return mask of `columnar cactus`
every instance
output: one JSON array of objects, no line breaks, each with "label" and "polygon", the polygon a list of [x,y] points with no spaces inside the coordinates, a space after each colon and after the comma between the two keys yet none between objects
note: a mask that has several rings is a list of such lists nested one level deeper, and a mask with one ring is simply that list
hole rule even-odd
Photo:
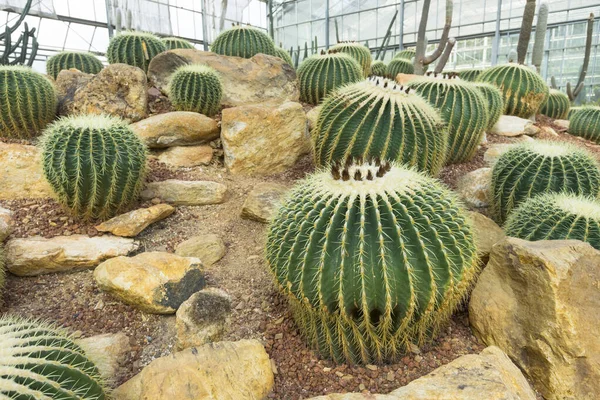
[{"label": "columnar cactus", "polygon": [[82,72],[92,74],[98,74],[103,67],[102,62],[93,55],[89,53],[71,52],[61,52],[51,57],[47,60],[46,67],[47,74],[56,79],[60,71],[63,70],[73,68],[77,69]]},{"label": "columnar cactus", "polygon": [[330,52],[326,54],[315,55],[305,59],[299,67],[297,71],[300,87],[300,99],[305,102],[316,105],[329,93],[340,87],[349,83],[357,82],[363,79],[361,67],[354,59],[346,54],[334,52]]},{"label": "columnar cactus", "polygon": [[188,41],[184,39],[176,37],[168,37],[166,38],[161,38],[161,40],[164,44],[167,50],[180,49],[194,49],[194,46]]},{"label": "columnar cactus", "polygon": [[335,45],[331,47],[331,50],[350,55],[353,58],[358,62],[362,69],[364,78],[370,75],[370,71],[372,59],[370,50],[365,46],[359,43],[353,42],[343,42]]},{"label": "columnar cactus", "polygon": [[555,192],[567,192],[582,195],[596,196],[600,189],[600,171],[594,157],[584,150],[572,145],[562,142],[537,141],[524,143],[515,146],[500,156],[492,170],[491,193],[492,198],[491,203],[492,213],[496,222],[503,223],[512,210],[524,201],[539,194]]},{"label": "columnar cactus", "polygon": [[559,91],[554,89],[550,89],[548,97],[546,101],[540,109],[540,113],[554,119],[566,119],[569,112],[570,107],[570,103],[569,99],[567,95]]},{"label": "columnar cactus", "polygon": [[259,53],[276,56],[275,45],[271,38],[267,34],[260,30],[247,26],[237,25],[219,34],[211,46],[211,51],[218,54],[229,56],[233,56],[245,58],[250,58]]},{"label": "columnar cactus", "polygon": [[575,112],[569,119],[570,120],[568,131],[570,134],[584,138],[600,144],[600,107],[585,106]]},{"label": "columnar cactus", "polygon": [[416,92],[430,102],[441,114],[443,119],[448,126],[449,136],[447,158],[446,163],[457,163],[470,160],[474,155],[488,125],[489,118],[485,99],[482,93],[469,83],[440,74],[431,74],[427,76],[408,82],[408,86],[416,90]]},{"label": "columnar cactus", "polygon": [[535,115],[548,96],[549,89],[542,77],[529,67],[514,63],[510,63],[489,68],[483,71],[476,80],[479,82],[484,82],[493,84],[500,88],[503,93],[505,107],[504,114],[527,118]]},{"label": "columnar cactus", "polygon": [[124,31],[114,37],[110,40],[106,55],[110,64],[119,63],[123,63],[137,67],[147,72],[148,66],[153,57],[162,52],[167,50],[166,46],[159,38],[152,34],[148,33],[132,31]]},{"label": "columnar cactus", "polygon": [[386,76],[387,67],[385,63],[383,61],[377,60],[372,62],[371,67],[371,76],[375,76],[384,77]]},{"label": "columnar cactus", "polygon": [[275,47],[275,56],[278,57],[284,61],[288,64],[293,67],[294,64],[292,59],[289,53],[285,50],[281,48],[277,47]]},{"label": "columnar cactus", "polygon": [[367,80],[343,87],[326,98],[322,105],[318,120],[313,133],[316,164],[322,166],[338,161],[345,162],[349,159],[357,158],[366,159],[374,158],[407,164],[435,176],[445,163],[448,136],[446,127],[436,111],[423,99],[413,91],[384,78],[374,77]]},{"label": "columnar cactus", "polygon": [[486,100],[486,104],[489,118],[488,123],[486,129],[489,130],[497,123],[504,109],[504,105],[502,93],[496,86],[486,83],[476,82],[471,84],[476,87],[483,95]]},{"label": "columnar cactus", "polygon": [[321,355],[339,362],[363,363],[396,361],[409,347],[411,342],[421,344],[436,334],[465,296],[478,270],[478,262],[470,225],[454,194],[435,180],[413,170],[384,162],[336,164],[309,177],[295,188],[274,219],[269,230],[266,253],[267,262],[279,288],[289,298],[295,320],[306,339]]},{"label": "columnar cactus", "polygon": [[216,71],[208,66],[196,64],[190,64],[178,68],[172,76],[168,89],[169,97],[174,107],[180,111],[191,111],[200,113],[211,117],[218,113],[220,109],[223,90],[221,81]]},{"label": "columnar cactus", "polygon": [[75,215],[88,219],[105,219],[125,210],[136,198],[143,185],[146,168],[146,147],[125,122],[117,118],[99,115],[88,115],[63,118],[50,126],[45,132],[41,141],[44,173],[59,201]]},{"label": "columnar cactus", "polygon": [[506,235],[532,241],[545,240],[563,240],[570,239],[588,242],[595,248],[600,250],[600,202],[593,197],[560,193],[546,193],[525,201],[510,214],[505,226]]},{"label": "columnar cactus", "polygon": [[65,330],[48,323],[12,316],[2,316],[0,320],[0,346],[2,357],[0,357],[0,397],[8,399],[61,399],[84,400],[102,400],[108,398],[104,382],[97,367],[88,357],[84,351]]},{"label": "columnar cactus", "polygon": [[11,138],[30,138],[38,135],[43,128],[54,119],[56,111],[56,94],[53,84],[45,77],[28,67],[20,66],[0,66],[0,136]]},{"label": "columnar cactus", "polygon": [[396,76],[400,73],[407,74],[414,74],[414,68],[413,63],[409,61],[401,58],[397,58],[390,61],[387,67],[386,72],[386,76],[391,79],[395,80]]},{"label": "columnar cactus", "polygon": [[483,71],[483,69],[471,68],[473,69],[467,69],[456,71],[456,73],[459,77],[461,79],[465,81],[473,82],[477,81],[476,80]]}]

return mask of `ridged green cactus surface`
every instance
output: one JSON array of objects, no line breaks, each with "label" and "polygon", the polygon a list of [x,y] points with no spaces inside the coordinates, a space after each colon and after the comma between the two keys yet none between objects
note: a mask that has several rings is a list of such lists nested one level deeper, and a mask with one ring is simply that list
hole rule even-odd
[{"label": "ridged green cactus surface", "polygon": [[386,163],[349,163],[318,172],[297,185],[279,211],[270,227],[267,244],[267,262],[281,291],[289,298],[294,317],[302,334],[321,355],[339,362],[359,363],[392,362],[399,359],[410,347],[411,342],[420,345],[435,336],[465,296],[477,272],[478,264],[471,227],[454,194],[435,180],[410,169]]},{"label": "ridged green cactus surface", "polygon": [[568,120],[572,120],[571,119],[575,113],[584,108],[585,107],[580,106],[576,106],[574,107],[570,107],[569,110],[567,117]]},{"label": "ridged green cactus surface", "polygon": [[354,42],[343,42],[335,45],[331,47],[331,50],[347,54],[356,60],[361,67],[363,72],[363,76],[366,77],[370,75],[370,72],[372,59],[370,50],[362,44]]},{"label": "ridged green cactus surface", "polygon": [[486,101],[486,106],[488,113],[488,123],[486,129],[489,130],[497,123],[504,109],[504,103],[502,93],[499,88],[491,84],[478,82],[474,82],[473,84],[483,95]]},{"label": "ridged green cactus surface", "polygon": [[100,116],[80,116],[64,118],[53,124],[45,131],[41,141],[44,173],[60,202],[75,215],[87,219],[107,219],[123,211],[134,202],[143,185],[146,168],[146,147],[125,122],[117,118]]},{"label": "ridged green cactus surface", "polygon": [[413,47],[412,49],[405,49],[395,54],[393,58],[396,59],[403,59],[411,61],[415,56],[416,55],[416,51]]},{"label": "ridged green cactus surface", "polygon": [[159,38],[152,34],[148,33],[132,31],[124,31],[114,37],[110,40],[106,55],[110,64],[122,63],[137,67],[147,72],[150,61],[158,54],[167,50],[166,46]]},{"label": "ridged green cactus surface", "polygon": [[465,81],[474,82],[479,76],[483,71],[483,69],[473,68],[472,69],[468,69],[460,70],[456,71],[456,73],[460,79],[464,80]]},{"label": "ridged green cactus surface", "polygon": [[177,69],[172,76],[168,90],[170,99],[174,107],[180,111],[191,111],[200,113],[205,115],[211,117],[219,112],[221,105],[221,100],[223,92],[222,84],[217,72],[208,66],[196,64],[190,64]]},{"label": "ridged green cactus surface", "polygon": [[276,56],[283,60],[288,64],[293,67],[294,64],[289,52],[281,48],[277,47],[275,47],[275,56]]},{"label": "ridged green cactus surface", "polygon": [[568,131],[570,134],[590,140],[596,143],[600,143],[600,107],[585,106],[578,110],[570,117],[569,122],[570,120]]},{"label": "ridged green cactus surface", "polygon": [[194,46],[188,41],[187,40],[176,37],[168,37],[166,38],[161,38],[161,40],[164,44],[167,50],[180,49],[194,49]]},{"label": "ridged green cactus surface", "polygon": [[103,66],[102,62],[92,54],[76,52],[61,52],[51,57],[47,60],[46,67],[47,74],[56,79],[60,71],[72,68],[77,69],[82,72],[92,74],[97,74],[102,70]]},{"label": "ridged green cactus surface", "polygon": [[371,67],[371,76],[375,76],[384,77],[386,76],[387,67],[385,63],[383,61],[377,60],[372,62]]},{"label": "ridged green cactus surface", "polygon": [[220,33],[211,46],[211,51],[220,55],[233,56],[245,58],[250,58],[260,53],[276,56],[275,45],[271,38],[264,32],[252,27],[237,25],[230,29]]},{"label": "ridged green cactus surface", "polygon": [[407,61],[406,59],[398,58],[399,59],[394,59],[390,61],[387,67],[386,72],[386,76],[391,79],[395,80],[396,76],[400,73],[407,74],[414,74],[414,66],[411,61]]},{"label": "ridged green cactus surface", "polygon": [[568,97],[566,94],[554,89],[550,89],[548,97],[546,101],[542,106],[540,110],[540,113],[554,119],[566,119],[569,113],[570,106],[570,102]]}]

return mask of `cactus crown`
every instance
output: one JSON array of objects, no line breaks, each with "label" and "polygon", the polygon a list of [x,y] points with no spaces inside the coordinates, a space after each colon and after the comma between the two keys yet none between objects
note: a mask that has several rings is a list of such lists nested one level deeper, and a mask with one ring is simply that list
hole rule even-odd
[{"label": "cactus crown", "polygon": [[168,37],[160,39],[162,40],[162,41],[165,45],[167,50],[178,49],[194,49],[194,46],[189,42],[187,40],[176,37]]},{"label": "cactus crown", "polygon": [[177,69],[172,77],[168,88],[169,96],[174,107],[180,111],[191,111],[200,113],[211,117],[218,113],[220,109],[223,91],[222,84],[218,73],[212,68],[208,66],[199,64],[188,64]]},{"label": "cactus crown", "polygon": [[568,130],[570,134],[590,140],[596,143],[600,143],[600,107],[586,106],[577,110],[569,116],[570,124]]},{"label": "cactus crown", "polygon": [[340,42],[332,47],[329,51],[335,51],[348,54],[356,60],[362,68],[364,77],[368,76],[370,72],[371,63],[372,59],[370,50],[365,46],[359,43],[353,42]]},{"label": "cactus crown", "polygon": [[399,52],[394,55],[394,59],[405,59],[410,61],[411,59],[415,57],[416,53],[416,51],[413,47],[412,49],[405,49]]},{"label": "cactus crown", "polygon": [[394,80],[399,73],[410,74],[414,73],[414,67],[411,61],[401,58],[395,58],[390,61],[387,67],[386,72],[387,77]]},{"label": "cactus crown", "polygon": [[386,64],[382,61],[378,60],[376,60],[372,62],[371,67],[371,75],[374,76],[378,76],[382,77],[386,76],[386,72],[387,68]]},{"label": "cactus crown", "polygon": [[231,29],[221,32],[214,41],[211,46],[211,51],[218,54],[229,56],[235,56],[245,58],[250,58],[259,53],[276,56],[275,49],[275,44],[269,36],[261,30],[248,26],[234,25]]},{"label": "cactus crown", "polygon": [[468,69],[460,70],[455,72],[461,79],[467,81],[474,82],[477,78],[483,71],[483,69],[474,68],[472,69]]},{"label": "cactus crown", "polygon": [[134,31],[123,31],[111,39],[106,53],[109,63],[123,63],[140,68],[145,72],[147,72],[149,64],[153,57],[162,52],[167,50],[165,44],[156,36],[150,33]]}]

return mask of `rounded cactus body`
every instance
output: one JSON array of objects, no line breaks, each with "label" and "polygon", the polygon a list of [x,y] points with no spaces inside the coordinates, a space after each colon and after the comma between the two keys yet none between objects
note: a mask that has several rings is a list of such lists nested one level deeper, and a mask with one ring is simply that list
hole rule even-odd
[{"label": "rounded cactus body", "polygon": [[320,103],[325,96],[336,89],[347,84],[357,82],[363,79],[361,67],[354,59],[346,54],[340,53],[329,53],[312,56],[304,60],[297,70],[300,87],[300,99],[304,102],[316,105]]},{"label": "rounded cactus body", "polygon": [[540,113],[554,119],[566,119],[569,112],[570,106],[570,102],[568,97],[566,94],[554,89],[550,89],[548,97],[546,101],[540,109]]},{"label": "rounded cactus body", "polygon": [[525,201],[510,214],[505,226],[506,235],[532,241],[545,240],[581,240],[589,243],[595,248],[600,250],[600,202],[592,197],[560,193],[550,193],[540,195]]},{"label": "rounded cactus body", "polygon": [[47,60],[46,67],[47,74],[55,79],[56,79],[60,71],[74,68],[82,72],[92,74],[97,74],[102,70],[103,66],[102,62],[93,55],[89,53],[71,52],[61,52],[51,57]]},{"label": "rounded cactus body", "polygon": [[47,78],[28,67],[18,66],[0,66],[0,136],[11,138],[30,138],[38,135],[55,117],[57,99],[54,86]]},{"label": "rounded cactus body", "polygon": [[483,71],[477,79],[477,81],[490,83],[496,85],[502,91],[505,105],[504,114],[516,116],[524,118],[528,118],[536,114],[548,96],[549,88],[539,74],[527,66],[512,63],[502,65],[489,68]]},{"label": "rounded cactus body", "polygon": [[372,58],[370,50],[365,46],[359,43],[353,42],[343,42],[335,45],[331,47],[330,51],[335,51],[347,54],[356,60],[361,67],[363,72],[363,76],[365,77],[369,76],[371,67]]},{"label": "rounded cactus body", "polygon": [[600,189],[600,171],[594,157],[584,150],[572,145],[562,142],[537,141],[516,145],[500,156],[492,170],[491,191],[491,209],[495,220],[500,223],[504,222],[512,210],[524,201],[537,195],[547,193],[565,192],[588,196],[596,196]]},{"label": "rounded cactus body", "polygon": [[149,33],[130,31],[125,31],[113,37],[110,41],[106,54],[110,64],[118,63],[122,63],[137,67],[147,72],[148,66],[153,57],[162,52],[167,50],[165,44],[157,37]]},{"label": "rounded cactus body", "polygon": [[11,316],[0,317],[0,347],[2,354],[0,361],[0,397],[10,399],[62,399],[85,400],[102,400],[108,398],[104,383],[96,366],[87,356],[84,351],[67,332],[48,323]]},{"label": "rounded cactus body", "polygon": [[581,137],[596,143],[600,143],[600,107],[583,107],[578,110],[570,117],[569,122],[570,120],[568,131],[570,134]]},{"label": "rounded cactus body", "polygon": [[168,37],[166,38],[161,38],[161,40],[164,44],[167,50],[180,49],[194,49],[194,46],[188,41],[184,39],[176,37]]},{"label": "rounded cactus body", "polygon": [[454,194],[435,180],[413,170],[386,163],[350,163],[344,166],[336,165],[310,176],[295,188],[271,224],[267,244],[267,261],[281,291],[289,298],[294,316],[301,332],[321,355],[339,362],[361,363],[394,362],[408,349],[411,342],[421,344],[436,334],[441,325],[447,320],[465,295],[476,274],[478,263],[470,225]]},{"label": "rounded cactus body", "polygon": [[416,55],[416,51],[413,47],[412,49],[406,49],[402,50],[394,55],[393,59],[403,59],[411,61]]},{"label": "rounded cactus body", "polygon": [[416,92],[430,102],[441,114],[444,121],[448,126],[449,137],[446,163],[456,163],[470,160],[474,155],[487,127],[489,119],[485,98],[482,93],[470,83],[455,79],[449,79],[437,77],[422,77],[409,82],[408,86],[416,90]]},{"label": "rounded cactus body", "polygon": [[59,201],[75,215],[88,219],[105,219],[123,211],[135,201],[139,192],[143,186],[146,168],[146,147],[125,121],[113,117],[92,115],[63,118],[47,128],[41,140],[44,174],[56,194]]},{"label": "rounded cactus body", "polygon": [[369,159],[373,158],[394,161],[411,166],[435,176],[443,167],[446,157],[448,134],[445,126],[435,109],[413,91],[384,78],[374,77],[367,80],[343,87],[327,97],[322,106],[317,123],[313,132],[316,164],[321,167],[337,161],[345,162],[353,158]]},{"label": "rounded cactus body", "polygon": [[571,119],[575,113],[585,107],[580,106],[576,106],[574,107],[570,107],[567,116],[567,120],[571,120]]},{"label": "rounded cactus body", "polygon": [[237,25],[219,34],[211,46],[211,51],[218,54],[228,56],[233,56],[245,58],[250,58],[260,53],[276,56],[275,45],[271,38],[264,32],[254,28],[246,26]]},{"label": "rounded cactus body", "polygon": [[383,61],[377,60],[372,62],[371,67],[371,76],[375,76],[384,77],[386,76],[387,67],[385,63]]},{"label": "rounded cactus body", "polygon": [[411,61],[405,59],[399,58],[398,59],[394,59],[390,61],[387,67],[386,72],[386,76],[391,79],[395,80],[396,76],[400,73],[407,74],[414,74],[414,66]]},{"label": "rounded cactus body", "polygon": [[463,81],[475,82],[476,80],[483,71],[483,69],[473,68],[471,69],[467,69],[456,71],[456,73],[460,79],[465,80]]},{"label": "rounded cactus body", "polygon": [[292,67],[294,64],[289,52],[281,48],[277,47],[275,47],[275,56],[283,60]]},{"label": "rounded cactus body", "polygon": [[489,118],[488,123],[486,129],[489,130],[497,123],[504,109],[504,103],[502,93],[497,87],[491,84],[479,82],[474,82],[476,83],[472,83],[483,95],[486,100],[486,104]]},{"label": "rounded cactus body", "polygon": [[217,72],[208,66],[196,64],[190,64],[177,69],[171,78],[168,91],[170,100],[175,108],[180,111],[191,111],[200,113],[205,115],[211,117],[218,113],[220,109],[223,90],[221,82]]}]

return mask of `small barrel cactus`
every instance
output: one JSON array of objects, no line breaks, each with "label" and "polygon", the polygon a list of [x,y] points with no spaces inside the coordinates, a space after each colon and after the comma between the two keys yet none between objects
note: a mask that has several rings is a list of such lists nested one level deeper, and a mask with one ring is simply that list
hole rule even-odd
[{"label": "small barrel cactus", "polygon": [[500,156],[492,170],[491,193],[491,207],[494,218],[498,223],[503,223],[514,208],[527,199],[540,194],[555,192],[567,192],[582,195],[596,196],[600,189],[600,171],[594,157],[584,150],[572,145],[562,142],[537,141],[518,144]]},{"label": "small barrel cactus", "polygon": [[540,113],[554,119],[566,119],[569,112],[570,106],[570,102],[568,97],[566,94],[554,89],[550,89],[548,97],[546,101],[542,106],[540,110]]},{"label": "small barrel cactus", "polygon": [[394,59],[390,61],[387,67],[386,72],[386,76],[391,79],[395,80],[396,76],[400,73],[407,74],[414,74],[414,66],[411,61],[405,59],[399,58],[398,59]]},{"label": "small barrel cactus", "polygon": [[413,91],[384,78],[374,77],[367,80],[343,87],[326,98],[322,105],[318,121],[313,132],[316,164],[322,166],[338,161],[345,162],[349,159],[357,158],[366,159],[374,158],[407,164],[432,175],[437,174],[444,165],[446,155],[448,135],[444,124],[435,109]]},{"label": "small barrel cactus", "polygon": [[336,164],[311,176],[295,187],[270,226],[266,252],[267,262],[279,288],[290,300],[293,315],[301,332],[312,346],[324,357],[352,363],[393,362],[408,350],[411,342],[421,344],[435,336],[465,296],[478,270],[478,262],[471,227],[454,194],[434,179],[410,169],[384,162],[351,162],[346,164]]},{"label": "small barrel cactus", "polygon": [[472,82],[476,81],[476,80],[483,71],[483,69],[472,68],[470,69],[459,70],[455,72],[461,80]]},{"label": "small barrel cactus", "polygon": [[107,389],[98,369],[68,332],[49,323],[13,316],[2,316],[0,320],[0,346],[2,357],[0,357],[0,397],[7,399],[61,399],[84,400],[102,400],[108,398]]},{"label": "small barrel cactus", "polygon": [[335,45],[331,47],[331,50],[350,55],[353,58],[358,62],[362,69],[364,78],[370,75],[370,71],[372,59],[370,50],[362,44],[354,42],[343,42]]},{"label": "small barrel cactus", "polygon": [[167,50],[166,46],[159,38],[152,34],[148,33],[132,31],[124,31],[114,37],[110,40],[106,55],[110,64],[119,63],[123,63],[140,68],[147,73],[149,62],[158,54]]},{"label": "small barrel cactus", "polygon": [[581,108],[572,115],[569,120],[570,121],[568,131],[571,134],[594,142],[600,144],[600,107],[585,106]]},{"label": "small barrel cactus", "polygon": [[470,83],[455,79],[454,75],[448,76],[440,74],[429,74],[425,77],[419,78],[409,82],[408,86],[416,90],[416,92],[430,102],[441,113],[442,117],[448,126],[449,136],[448,144],[447,163],[457,163],[470,160],[474,155],[488,125],[489,118],[485,99],[482,93]]},{"label": "small barrel cactus", "polygon": [[170,99],[176,110],[183,111],[191,111],[200,113],[205,115],[211,117],[218,113],[220,109],[223,90],[222,84],[216,71],[208,66],[196,64],[192,64],[180,67],[173,73],[168,90]]},{"label": "small barrel cactus", "polygon": [[500,118],[504,109],[504,105],[502,93],[496,86],[486,83],[476,82],[471,84],[476,87],[483,95],[486,100],[486,105],[487,107],[489,120],[486,129],[489,130],[497,123]]},{"label": "small barrel cactus", "polygon": [[125,122],[117,118],[100,115],[65,117],[49,126],[41,140],[44,173],[59,201],[75,215],[88,219],[103,219],[111,217],[122,211],[136,200],[137,196],[143,185],[146,168],[146,148],[138,137]]},{"label": "small barrel cactus", "polygon": [[304,102],[315,105],[319,104],[326,95],[337,88],[350,83],[357,82],[363,79],[361,67],[353,58],[346,54],[335,52],[330,52],[325,54],[314,55],[304,60],[300,65],[297,72],[300,86],[300,99]]},{"label": "small barrel cactus", "polygon": [[194,49],[194,46],[188,41],[184,39],[176,37],[168,37],[166,38],[161,38],[161,40],[164,44],[167,50],[180,49]]},{"label": "small barrel cactus", "polygon": [[416,56],[416,50],[413,48],[409,49],[406,49],[402,50],[394,55],[393,59],[404,59],[410,61]]},{"label": "small barrel cactus", "polygon": [[530,67],[514,63],[510,63],[485,69],[476,80],[496,85],[503,93],[505,107],[504,114],[516,116],[524,118],[528,118],[536,114],[548,96],[549,89],[541,76]]},{"label": "small barrel cactus", "polygon": [[51,57],[47,60],[46,67],[47,74],[56,79],[60,71],[67,69],[74,68],[84,73],[95,74],[99,73],[103,66],[102,62],[93,55],[89,53],[73,52],[61,52]]},{"label": "small barrel cactus", "polygon": [[43,75],[33,71],[31,68],[22,66],[0,66],[0,136],[11,138],[30,138],[38,135],[44,127],[54,119],[56,112],[57,99],[54,85]]},{"label": "small barrel cactus", "polygon": [[289,52],[281,48],[277,47],[275,47],[275,56],[281,59],[291,66],[293,67],[294,64]]},{"label": "small barrel cactus", "polygon": [[600,250],[600,202],[593,197],[561,193],[546,193],[526,200],[519,205],[509,216],[505,226],[506,235],[532,241],[545,240],[563,240],[570,239],[588,242],[595,248]]},{"label": "small barrel cactus", "polygon": [[386,76],[387,67],[385,63],[383,61],[377,60],[372,62],[371,67],[371,76],[375,76],[384,77]]},{"label": "small barrel cactus", "polygon": [[250,58],[260,53],[276,56],[275,45],[271,38],[264,32],[255,28],[247,26],[236,25],[230,29],[220,33],[211,46],[211,51],[218,54],[228,56],[233,56],[245,58]]}]

